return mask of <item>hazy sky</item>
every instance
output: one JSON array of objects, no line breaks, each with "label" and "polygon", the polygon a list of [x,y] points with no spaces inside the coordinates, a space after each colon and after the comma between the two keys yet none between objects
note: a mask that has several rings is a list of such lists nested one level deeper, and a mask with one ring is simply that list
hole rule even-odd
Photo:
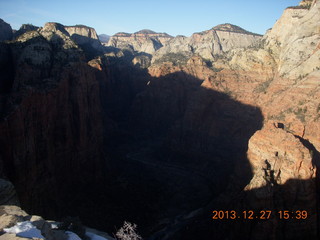
[{"label": "hazy sky", "polygon": [[183,35],[190,36],[192,33],[207,30],[219,24],[226,23],[232,23],[252,32],[264,34],[266,30],[272,27],[275,22],[281,15],[284,9],[289,6],[299,5],[300,0],[200,0],[193,1],[183,0],[161,0],[157,1],[147,0],[63,0],[0,0],[0,18],[9,23],[15,29],[19,29],[23,23],[30,23],[37,26],[42,26],[47,22],[57,22],[67,25],[83,24],[95,28],[98,34],[107,34],[112,35],[118,32],[127,32],[131,33],[144,29],[149,29],[159,32],[166,32],[172,35]]}]

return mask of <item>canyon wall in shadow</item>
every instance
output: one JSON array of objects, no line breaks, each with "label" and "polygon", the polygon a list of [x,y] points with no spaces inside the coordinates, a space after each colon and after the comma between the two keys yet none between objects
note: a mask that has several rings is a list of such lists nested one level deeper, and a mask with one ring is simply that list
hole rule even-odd
[{"label": "canyon wall in shadow", "polygon": [[[318,26],[319,7],[316,1],[307,8],[288,8],[283,17],[258,45],[232,50],[209,60],[193,54],[192,48],[187,54],[164,54],[152,63],[151,54],[135,52],[131,49],[119,49],[101,46],[93,28],[88,32],[85,26],[68,27],[55,23],[48,23],[43,27],[21,32],[13,41],[0,42],[0,177],[9,179],[14,183],[23,208],[29,212],[50,219],[61,219],[66,216],[79,216],[84,223],[111,233],[125,221],[137,223],[141,234],[147,239],[279,239],[317,238],[319,178],[316,169],[319,165],[319,106],[318,61],[313,61],[320,53],[319,48],[315,43],[319,37],[315,32]],[[212,210],[234,210],[238,213],[251,210],[255,212],[271,210],[275,217],[265,220],[212,220]],[[308,211],[308,218],[281,220],[275,216],[280,211]],[[283,20],[289,26],[297,27],[298,31],[285,31],[281,28]],[[172,41],[173,48],[183,38],[179,37]],[[203,54],[211,54],[205,46]]]},{"label": "canyon wall in shadow", "polygon": [[[200,211],[225,189],[237,164],[243,166],[244,182],[240,184],[243,188],[250,178],[250,168],[246,161],[247,142],[252,134],[262,126],[262,115],[258,108],[242,104],[234,100],[228,95],[214,91],[205,87],[202,80],[183,72],[172,73],[162,77],[151,77],[146,70],[133,65],[131,56],[115,57],[100,57],[85,63],[85,56],[68,39],[64,32],[59,30],[62,26],[49,23],[42,31],[41,35],[36,32],[29,32],[22,36],[24,40],[2,45],[6,50],[2,59],[7,59],[11,68],[4,68],[7,90],[2,94],[1,149],[1,174],[11,180],[15,185],[23,208],[30,212],[49,218],[57,219],[69,215],[78,215],[86,224],[110,231],[124,220],[136,222],[145,236],[165,229],[179,218],[194,212]],[[56,31],[53,35],[49,34],[52,29]]]}]

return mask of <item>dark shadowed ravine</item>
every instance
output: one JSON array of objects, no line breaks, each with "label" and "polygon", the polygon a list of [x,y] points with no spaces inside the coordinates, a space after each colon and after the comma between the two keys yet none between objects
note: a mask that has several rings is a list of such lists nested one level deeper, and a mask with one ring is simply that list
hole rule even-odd
[{"label": "dark shadowed ravine", "polygon": [[[111,37],[108,43],[101,43],[94,29],[83,25],[69,26],[50,22],[41,27],[24,24],[20,30],[13,32],[9,24],[0,21],[0,201],[0,219],[14,219],[8,224],[0,225],[0,238],[7,239],[7,233],[2,230],[23,219],[39,219],[33,215],[58,221],[75,218],[84,225],[112,234],[126,221],[137,224],[139,234],[146,240],[242,239],[251,240],[270,240],[319,239],[319,175],[316,170],[319,165],[320,104],[319,71],[320,67],[319,2],[303,0],[299,6],[286,9],[283,16],[263,37],[231,24],[224,24],[188,37],[179,36],[175,37],[149,30],[143,30],[133,34],[119,33]],[[16,207],[7,205],[20,205],[27,213]],[[267,211],[271,214],[266,218],[263,214]],[[84,232],[79,232],[84,240]]]}]

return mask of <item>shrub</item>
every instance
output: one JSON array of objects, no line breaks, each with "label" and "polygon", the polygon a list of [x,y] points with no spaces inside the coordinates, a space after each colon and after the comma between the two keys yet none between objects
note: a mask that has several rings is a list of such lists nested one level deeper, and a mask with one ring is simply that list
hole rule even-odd
[{"label": "shrub", "polygon": [[269,86],[273,80],[274,79],[271,79],[267,80],[268,81],[262,83],[257,86],[254,90],[255,93],[266,93],[266,91]]},{"label": "shrub", "polygon": [[310,9],[312,4],[310,3],[308,3],[308,4],[296,6],[291,6],[286,9],[308,9],[309,10]]},{"label": "shrub", "polygon": [[136,230],[137,226],[136,224],[132,224],[129,222],[127,222],[125,221],[122,227],[117,231],[116,236],[118,240],[140,240],[142,239],[140,235],[137,234]]},{"label": "shrub", "polygon": [[156,64],[160,64],[166,62],[171,62],[175,65],[185,65],[187,63],[188,57],[185,55],[181,53],[168,53],[164,55],[161,58],[156,60],[155,63]]}]

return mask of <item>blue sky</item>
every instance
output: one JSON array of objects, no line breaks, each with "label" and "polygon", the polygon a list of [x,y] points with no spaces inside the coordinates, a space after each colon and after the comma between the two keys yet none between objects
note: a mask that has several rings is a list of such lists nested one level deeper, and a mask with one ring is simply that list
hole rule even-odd
[{"label": "blue sky", "polygon": [[57,22],[67,25],[83,24],[95,28],[98,34],[107,34],[112,35],[118,32],[127,32],[131,33],[144,29],[149,29],[159,32],[166,32],[171,35],[181,35],[190,36],[192,33],[207,30],[219,24],[226,23],[232,23],[252,32],[264,34],[266,30],[272,27],[277,19],[279,18],[286,7],[297,5],[301,0],[217,0],[199,0],[195,1],[181,0],[161,0],[157,1],[147,0],[78,0],[78,1],[66,0],[0,0],[0,18],[9,23],[14,29],[18,29],[24,23],[30,23],[37,26],[42,26],[47,22]]}]

